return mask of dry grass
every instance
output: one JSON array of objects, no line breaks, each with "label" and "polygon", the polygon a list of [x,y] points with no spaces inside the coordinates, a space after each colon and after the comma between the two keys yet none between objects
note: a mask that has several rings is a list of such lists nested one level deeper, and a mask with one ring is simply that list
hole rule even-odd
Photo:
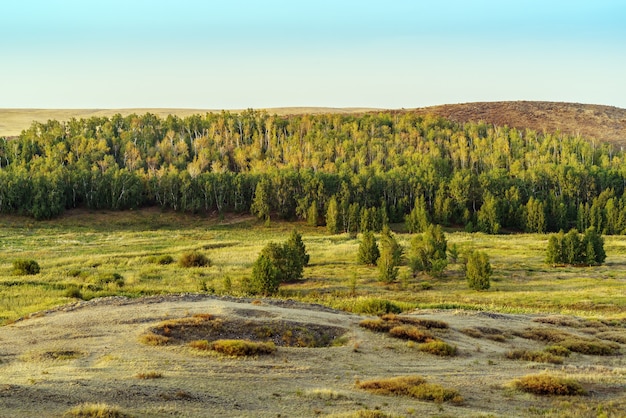
[{"label": "dry grass", "polygon": [[424,378],[417,376],[403,376],[401,377],[387,378],[370,380],[362,382],[357,382],[357,387],[375,394],[385,395],[406,396],[415,398],[425,401],[434,401],[440,403],[450,401],[457,404],[463,402],[463,399],[457,391],[453,389],[447,389],[440,385],[436,384],[427,383]]},{"label": "dry grass", "polygon": [[162,378],[163,376],[164,375],[160,372],[152,371],[148,372],[137,373],[136,378],[143,380],[158,379]]},{"label": "dry grass", "polygon": [[521,349],[509,351],[505,354],[506,359],[517,360],[530,361],[535,362],[555,364],[563,364],[563,358],[550,352],[532,351]]},{"label": "dry grass", "polygon": [[169,344],[171,340],[171,338],[161,335],[156,334],[152,332],[148,332],[143,334],[139,337],[139,341],[144,344],[154,346],[161,346]]},{"label": "dry grass", "polygon": [[398,322],[404,324],[414,325],[428,329],[447,329],[449,326],[445,321],[428,319],[426,318],[420,318],[404,316],[393,314],[386,314],[381,317],[382,320],[389,322]]},{"label": "dry grass", "polygon": [[389,335],[396,338],[404,339],[422,343],[423,342],[431,342],[437,339],[429,332],[410,325],[401,325],[391,328],[389,331]]},{"label": "dry grass", "polygon": [[619,344],[575,335],[562,330],[551,328],[530,328],[516,335],[528,339],[545,342],[555,343],[573,352],[591,355],[613,355],[618,353],[620,348]]},{"label": "dry grass", "polygon": [[68,417],[100,418],[121,418],[130,417],[130,416],[120,411],[118,407],[109,405],[102,403],[84,403],[68,410],[63,416]]},{"label": "dry grass", "polygon": [[538,395],[552,395],[567,396],[584,395],[587,393],[580,384],[580,383],[572,379],[545,374],[538,374],[536,375],[528,375],[514,381],[513,382],[513,386],[517,389],[528,393],[532,393]]},{"label": "dry grass", "polygon": [[443,357],[455,356],[457,353],[457,347],[453,345],[447,343],[443,341],[432,341],[417,345],[419,351]]},{"label": "dry grass", "polygon": [[493,341],[500,342],[504,342],[508,339],[507,335],[503,333],[503,331],[496,328],[482,327],[472,327],[470,328],[466,328],[459,330],[464,334],[477,339],[487,339]]},{"label": "dry grass", "polygon": [[219,340],[212,342],[210,346],[212,350],[224,355],[238,357],[245,356],[266,355],[274,353],[276,350],[276,345],[272,342],[257,342],[245,340]]}]

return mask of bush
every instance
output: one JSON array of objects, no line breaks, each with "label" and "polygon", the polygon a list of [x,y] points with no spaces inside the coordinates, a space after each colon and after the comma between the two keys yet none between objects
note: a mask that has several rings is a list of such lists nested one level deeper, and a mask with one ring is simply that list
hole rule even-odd
[{"label": "bush", "polygon": [[372,266],[376,265],[378,260],[380,256],[380,252],[374,235],[371,231],[367,231],[362,234],[362,238],[359,247],[357,259],[358,263]]},{"label": "bush", "polygon": [[430,225],[422,235],[418,235],[413,238],[411,242],[411,249],[409,259],[409,264],[414,275],[420,272],[424,272],[437,275],[441,273],[447,265],[447,241],[443,232],[440,226]]},{"label": "bush", "polygon": [[80,290],[77,286],[69,286],[64,293],[64,297],[79,299],[83,299],[83,296]]},{"label": "bush", "polygon": [[569,349],[559,345],[552,345],[544,348],[544,351],[553,355],[563,357],[568,357],[571,355],[571,351]]},{"label": "bush", "polygon": [[540,395],[557,395],[564,396],[583,395],[587,393],[578,382],[572,379],[553,376],[546,374],[540,374],[536,375],[527,375],[513,382],[515,388],[525,392]]},{"label": "bush", "polygon": [[523,350],[520,349],[507,352],[505,355],[507,359],[518,360],[530,361],[535,362],[555,364],[563,364],[563,358],[557,355],[553,354],[549,352],[543,352]]},{"label": "bush", "polygon": [[276,345],[272,342],[256,342],[245,340],[218,340],[211,343],[211,349],[222,354],[230,356],[247,356],[267,354],[273,354],[276,350]]},{"label": "bush", "polygon": [[69,410],[62,416],[67,417],[82,417],[89,418],[87,417],[100,418],[122,418],[130,416],[120,411],[119,408],[102,403],[84,403]]},{"label": "bush", "polygon": [[470,289],[479,290],[486,290],[490,288],[490,278],[493,271],[487,254],[479,251],[473,251],[468,256],[465,266],[465,276]]},{"label": "bush", "polygon": [[40,267],[38,263],[34,260],[30,259],[20,259],[13,262],[13,271],[15,275],[37,275],[40,271]]},{"label": "bush", "polygon": [[209,267],[211,264],[210,260],[203,254],[197,251],[193,251],[191,252],[187,252],[182,255],[179,260],[179,266],[189,268],[192,267]]},{"label": "bush", "polygon": [[173,263],[174,261],[173,257],[170,255],[162,255],[157,258],[156,263],[162,265],[167,265]]},{"label": "bush", "polygon": [[393,337],[398,338],[405,339],[417,342],[430,342],[436,339],[432,334],[427,331],[423,330],[411,325],[401,325],[393,327],[389,330],[389,334]]},{"label": "bush", "polygon": [[457,354],[457,350],[456,346],[451,345],[443,341],[431,341],[419,345],[417,350],[424,352],[443,357],[450,356],[454,356]]},{"label": "bush", "polygon": [[426,401],[434,401],[440,403],[447,401],[451,401],[454,403],[460,403],[464,400],[457,391],[453,389],[447,389],[437,384],[427,383],[424,378],[417,376],[404,376],[391,378],[370,380],[362,382],[357,382],[357,388],[366,390],[375,394],[386,395],[407,396]]}]

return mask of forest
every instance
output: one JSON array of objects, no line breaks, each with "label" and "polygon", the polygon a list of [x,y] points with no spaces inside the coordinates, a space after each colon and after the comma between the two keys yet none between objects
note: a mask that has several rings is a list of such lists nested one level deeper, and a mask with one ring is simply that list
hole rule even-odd
[{"label": "forest", "polygon": [[289,220],[305,220],[312,225],[329,224],[329,232],[380,230],[385,223],[406,222],[411,233],[423,230],[425,222],[496,234],[502,231],[552,232],[574,228],[583,231],[590,227],[603,234],[626,234],[626,167],[624,151],[590,138],[476,123],[456,123],[441,117],[418,115],[407,110],[355,115],[338,114],[278,116],[250,109],[239,114],[225,112],[163,119],[151,114],[78,119],[34,123],[17,138],[0,138],[0,213],[28,215],[36,219],[53,218],[74,207],[95,210],[126,210],[154,206],[181,212],[222,215],[228,213],[252,213],[269,222],[272,217]]}]

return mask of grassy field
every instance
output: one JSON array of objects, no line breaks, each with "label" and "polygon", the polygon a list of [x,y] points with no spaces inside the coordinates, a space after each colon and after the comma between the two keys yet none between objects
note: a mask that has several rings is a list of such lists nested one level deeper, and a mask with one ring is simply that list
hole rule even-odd
[{"label": "grassy field", "polygon": [[[411,277],[407,266],[401,267],[399,283],[384,285],[377,280],[377,269],[356,264],[358,241],[346,235],[328,236],[323,228],[312,228],[303,224],[275,223],[267,228],[249,217],[227,218],[222,220],[145,210],[125,213],[96,213],[74,211],[57,220],[38,222],[19,217],[2,217],[0,223],[0,323],[6,323],[42,310],[83,299],[114,295],[139,296],[170,293],[203,292],[241,296],[241,280],[250,275],[253,262],[264,245],[271,241],[283,242],[295,226],[301,231],[311,259],[301,281],[281,287],[279,297],[317,303],[349,311],[362,312],[378,300],[387,300],[406,310],[414,308],[462,308],[509,313],[557,313],[600,318],[626,319],[626,295],[624,288],[626,273],[626,236],[606,237],[607,261],[603,266],[580,268],[572,267],[552,268],[543,262],[547,236],[527,234],[494,236],[453,232],[447,234],[449,244],[456,243],[461,251],[468,248],[484,250],[489,254],[494,269],[491,290],[479,292],[468,289],[459,264],[450,264],[442,278]],[[183,268],[176,262],[183,253],[192,250],[203,252],[211,261],[211,267]],[[30,276],[15,276],[12,262],[18,259],[35,259],[41,267],[41,273]],[[408,249],[410,238],[409,234],[398,234],[399,241]],[[159,263],[161,256],[171,256],[174,262],[166,265]]]}]

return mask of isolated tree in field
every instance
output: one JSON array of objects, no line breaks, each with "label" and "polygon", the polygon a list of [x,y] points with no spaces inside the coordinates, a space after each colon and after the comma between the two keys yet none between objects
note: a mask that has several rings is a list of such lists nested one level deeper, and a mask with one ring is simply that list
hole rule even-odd
[{"label": "isolated tree in field", "polygon": [[493,272],[488,256],[486,253],[479,251],[471,251],[468,255],[465,267],[465,276],[470,289],[479,290],[486,290],[490,288],[490,279]]},{"label": "isolated tree in field", "polygon": [[402,260],[403,250],[402,248],[389,228],[385,227],[382,232],[380,241],[381,243],[380,256],[377,264],[379,271],[379,279],[385,283],[393,283],[398,277],[399,266]]},{"label": "isolated tree in field", "polygon": [[364,231],[362,235],[361,241],[359,246],[358,255],[357,259],[359,263],[369,265],[376,265],[378,260],[380,256],[380,251],[374,235],[371,231]]},{"label": "isolated tree in field", "polygon": [[336,197],[333,195],[330,199],[327,205],[326,214],[326,227],[329,234],[336,234],[339,232],[340,224],[340,217],[339,210]]},{"label": "isolated tree in field", "polygon": [[606,253],[604,249],[604,240],[595,228],[591,227],[586,230],[583,238],[583,242],[585,246],[585,260],[588,265],[598,265],[604,263],[606,257]]},{"label": "isolated tree in field", "polygon": [[414,207],[409,214],[405,216],[405,221],[407,229],[410,233],[417,233],[425,231],[430,223],[430,221],[426,207],[425,201],[422,197],[418,196],[415,201]]},{"label": "isolated tree in field", "polygon": [[285,244],[286,250],[289,252],[301,262],[303,266],[307,266],[309,262],[310,258],[309,254],[307,253],[306,248],[302,240],[302,236],[298,231],[294,229],[291,233],[288,239]]},{"label": "isolated tree in field", "polygon": [[438,274],[442,272],[447,265],[447,241],[443,232],[440,226],[430,225],[426,231],[420,235],[416,235],[411,241],[411,248],[409,258],[409,264],[414,275],[420,272],[425,272],[431,274]]},{"label": "isolated tree in field", "polygon": [[277,293],[280,283],[279,278],[280,274],[274,262],[270,258],[263,254],[261,254],[253,264],[252,276],[248,285],[247,291],[253,294],[260,294],[268,296]]}]

